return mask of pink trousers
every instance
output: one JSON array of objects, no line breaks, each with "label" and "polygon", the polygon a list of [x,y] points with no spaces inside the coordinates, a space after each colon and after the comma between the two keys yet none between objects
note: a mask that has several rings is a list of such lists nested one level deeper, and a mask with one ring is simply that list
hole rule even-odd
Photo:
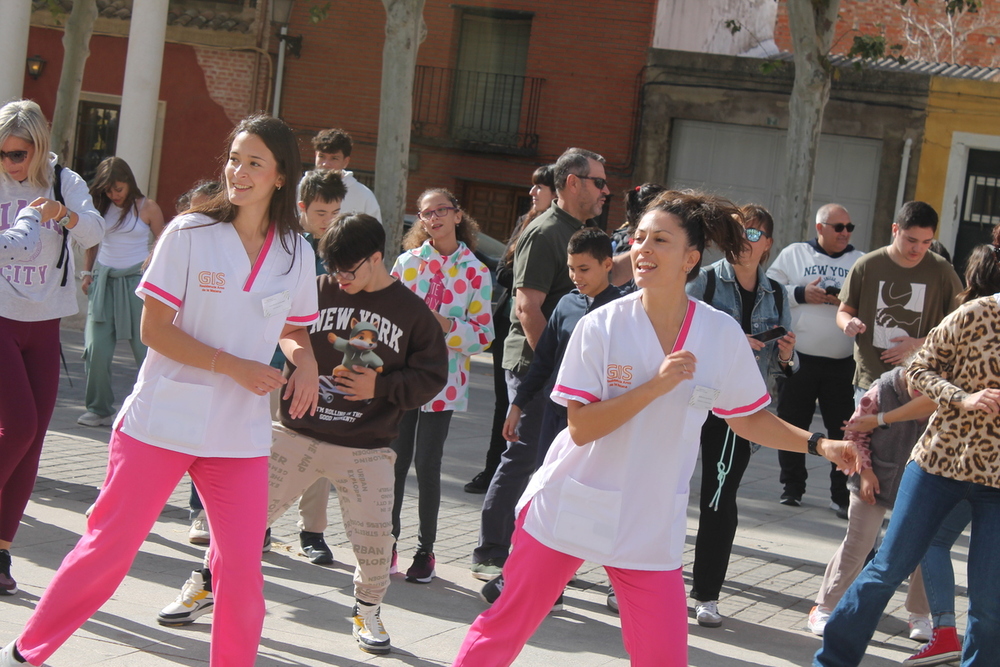
[{"label": "pink trousers", "polygon": [[[524,509],[518,519],[512,541],[514,549],[503,567],[504,585],[500,598],[473,623],[452,666],[480,667],[487,665],[498,667],[511,665],[584,560],[552,549],[540,543],[523,529]],[[681,570],[661,571],[629,570],[605,566],[619,602],[623,641],[633,667],[687,667],[687,637],[688,621],[685,590]]]},{"label": "pink trousers", "polygon": [[212,543],[209,559],[213,574],[214,605],[210,665],[214,667],[251,667],[256,657],[265,611],[259,549],[266,525],[268,458],[201,458],[148,445],[115,430],[110,440],[107,476],[83,536],[62,563],[16,643],[20,653],[31,665],[41,665],[110,598],[126,575],[138,551],[184,472],[189,472],[212,519]]}]

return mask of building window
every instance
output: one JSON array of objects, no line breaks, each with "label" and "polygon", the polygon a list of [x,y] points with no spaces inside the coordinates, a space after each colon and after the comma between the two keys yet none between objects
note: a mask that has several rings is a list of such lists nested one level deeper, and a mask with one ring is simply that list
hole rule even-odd
[{"label": "building window", "polygon": [[88,182],[92,180],[101,161],[108,157],[115,155],[120,109],[120,104],[80,100],[78,110],[76,136],[72,169]]},{"label": "building window", "polygon": [[487,141],[501,145],[516,145],[524,90],[526,65],[531,23],[530,19],[496,17],[473,14],[467,11],[463,13],[453,95],[452,133],[454,139],[465,140],[482,138],[485,132]]},{"label": "building window", "polygon": [[970,149],[968,158],[965,193],[956,241],[954,263],[959,270],[964,269],[968,256],[977,244],[991,243],[993,227],[1000,222],[1000,152],[974,149]]},{"label": "building window", "polygon": [[414,90],[414,137],[427,143],[441,144],[471,150],[531,155],[537,153],[538,137],[536,129],[543,79],[526,76],[532,13],[464,8],[460,10],[458,50],[454,68],[417,66]]}]

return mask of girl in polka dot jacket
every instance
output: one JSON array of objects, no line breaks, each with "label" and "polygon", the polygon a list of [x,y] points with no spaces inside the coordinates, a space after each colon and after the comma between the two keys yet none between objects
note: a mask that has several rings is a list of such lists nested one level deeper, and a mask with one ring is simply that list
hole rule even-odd
[{"label": "girl in polka dot jacket", "polygon": [[[433,579],[435,561],[433,553],[440,499],[440,472],[443,449],[453,412],[467,410],[470,356],[486,349],[494,337],[491,309],[492,282],[489,271],[474,255],[478,226],[460,207],[454,195],[442,188],[424,191],[418,199],[418,220],[404,239],[405,252],[397,259],[391,273],[425,301],[440,323],[449,353],[448,381],[444,389],[431,401],[419,409],[408,412],[401,422],[399,435],[392,445],[396,453],[393,516],[393,534],[398,539],[400,532],[400,511],[407,473],[414,457],[418,482],[419,514],[418,546],[412,566],[406,572],[406,581],[428,583]],[[395,572],[396,552],[393,548],[393,567]]]}]

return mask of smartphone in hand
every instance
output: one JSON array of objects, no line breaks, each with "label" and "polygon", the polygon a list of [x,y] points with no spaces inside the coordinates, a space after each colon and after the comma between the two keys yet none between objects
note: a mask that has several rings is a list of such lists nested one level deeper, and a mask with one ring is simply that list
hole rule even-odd
[{"label": "smartphone in hand", "polygon": [[750,337],[762,342],[766,342],[780,338],[787,334],[787,330],[783,327],[779,326],[769,330],[753,335]]}]

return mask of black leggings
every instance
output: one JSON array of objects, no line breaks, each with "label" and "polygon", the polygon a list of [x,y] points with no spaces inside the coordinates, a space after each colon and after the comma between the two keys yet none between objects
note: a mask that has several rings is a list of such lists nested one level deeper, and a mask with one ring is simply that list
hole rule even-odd
[{"label": "black leggings", "polygon": [[[703,427],[701,437],[702,474],[699,523],[696,541],[691,597],[698,601],[718,600],[726,575],[738,523],[737,492],[751,455],[750,442],[729,432],[729,427],[725,421],[710,413]],[[709,507],[719,490],[718,469],[720,461],[728,470],[718,497],[717,508]]]}]

